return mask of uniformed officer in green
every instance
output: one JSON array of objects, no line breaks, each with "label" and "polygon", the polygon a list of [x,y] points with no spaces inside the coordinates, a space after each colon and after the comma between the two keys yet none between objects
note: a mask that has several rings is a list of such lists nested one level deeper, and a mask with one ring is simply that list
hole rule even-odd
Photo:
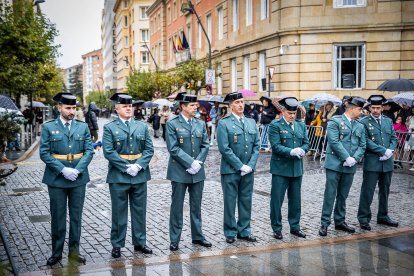
[{"label": "uniformed officer in green", "polygon": [[272,183],[270,207],[270,218],[275,239],[282,239],[282,217],[281,210],[285,195],[287,190],[288,202],[288,219],[290,226],[290,233],[301,238],[307,237],[300,229],[301,203],[301,187],[303,172],[303,157],[309,149],[309,142],[305,124],[300,121],[296,121],[297,111],[299,104],[296,98],[292,97],[288,97],[279,102],[284,108],[282,112],[283,116],[280,120],[274,120],[269,127],[269,138],[272,149],[272,156],[270,164],[270,172],[272,175]]},{"label": "uniformed officer in green", "polygon": [[327,144],[325,165],[326,173],[326,182],[319,235],[326,236],[328,227],[331,222],[331,215],[335,203],[334,215],[335,229],[345,231],[352,234],[356,230],[345,222],[346,206],[346,202],[353,180],[354,175],[356,171],[356,164],[362,159],[366,146],[365,130],[362,124],[357,120],[365,103],[364,99],[357,97],[351,97],[346,104],[346,112],[342,115],[335,116],[328,122],[327,131]]},{"label": "uniformed officer in green", "polygon": [[377,217],[377,223],[394,227],[398,227],[398,222],[392,221],[388,215],[388,199],[393,171],[393,152],[397,145],[397,138],[393,126],[392,120],[386,116],[381,115],[383,109],[382,105],[387,102],[383,95],[373,95],[368,98],[370,105],[369,109],[371,114],[360,121],[365,128],[367,148],[364,156],[363,173],[363,180],[361,189],[358,213],[358,220],[362,229],[370,231],[371,229],[370,223],[371,219],[371,210],[370,206],[373,200],[375,189],[378,182],[379,192],[378,196],[379,200],[379,205]]},{"label": "uniformed officer in green", "polygon": [[116,93],[111,98],[115,103],[115,109],[119,117],[115,120],[105,125],[103,135],[103,150],[105,158],[109,160],[109,165],[107,179],[110,191],[112,207],[112,225],[111,229],[112,257],[117,258],[121,257],[121,247],[125,247],[125,240],[127,228],[128,216],[128,201],[130,206],[132,243],[134,244],[134,250],[147,254],[152,254],[152,250],[146,246],[146,214],[147,192],[147,181],[151,180],[149,165],[151,159],[154,153],[153,144],[146,124],[140,121],[134,121],[133,116],[132,97],[124,93]]},{"label": "uniformed officer in green", "polygon": [[206,240],[202,232],[201,203],[205,177],[204,165],[209,149],[209,144],[206,126],[205,122],[195,118],[198,105],[196,96],[184,93],[179,93],[175,99],[179,104],[182,113],[166,122],[166,142],[168,151],[170,154],[167,173],[167,179],[171,180],[172,188],[169,231],[170,233],[170,250],[175,251],[179,249],[179,245],[183,224],[183,207],[186,191],[188,189],[190,204],[190,216],[192,243],[206,247],[210,247],[213,245]]},{"label": "uniformed officer in green", "polygon": [[79,254],[79,246],[81,231],[82,212],[85,196],[86,185],[90,180],[88,170],[88,166],[92,159],[94,153],[89,129],[86,123],[74,119],[76,108],[76,97],[69,93],[58,93],[53,99],[58,102],[59,117],[43,124],[41,135],[40,148],[40,158],[46,165],[42,182],[48,185],[48,190],[50,201],[51,225],[52,247],[52,255],[47,261],[47,265],[54,265],[62,259],[62,254],[66,232],[67,207],[69,210],[69,260],[85,263],[85,258]]},{"label": "uniformed officer in green", "polygon": [[[224,102],[229,104],[231,110],[230,114],[220,120],[217,129],[217,142],[219,150],[222,156],[220,172],[224,199],[224,233],[227,243],[231,243],[235,242],[235,237],[251,242],[256,242],[256,237],[251,234],[251,217],[252,199],[254,180],[254,173],[259,153],[260,141],[258,131],[254,120],[243,115],[244,107],[244,100],[242,94],[237,92],[233,92],[225,96]],[[236,221],[235,213],[236,203],[238,207],[238,220]]]}]

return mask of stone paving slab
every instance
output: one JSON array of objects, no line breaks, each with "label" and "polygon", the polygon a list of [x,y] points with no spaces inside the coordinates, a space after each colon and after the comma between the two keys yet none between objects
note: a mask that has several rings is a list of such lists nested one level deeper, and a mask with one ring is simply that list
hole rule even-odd
[{"label": "stone paving slab", "polygon": [[[189,208],[187,196],[184,208],[184,226],[179,251],[171,253],[169,249],[168,223],[171,193],[171,184],[165,179],[168,154],[162,141],[157,138],[154,161],[151,166],[152,178],[148,186],[147,221],[147,243],[154,251],[153,255],[134,254],[129,227],[127,232],[126,247],[122,249],[122,260],[126,259],[159,257],[235,248],[243,248],[299,241],[296,237],[290,235],[287,220],[287,200],[283,206],[283,241],[277,241],[272,236],[269,215],[271,177],[268,173],[270,154],[261,154],[258,163],[258,172],[256,173],[253,200],[252,225],[253,233],[258,237],[258,242],[254,244],[240,241],[230,245],[225,242],[222,229],[223,213],[223,199],[219,171],[220,155],[216,147],[212,147],[206,161],[207,178],[204,189],[202,210],[204,235],[213,243],[213,249],[208,249],[192,244],[189,223]],[[25,162],[21,163],[17,172],[8,178],[5,186],[0,186],[0,221],[11,249],[11,254],[20,272],[38,271],[49,269],[45,264],[51,252],[51,246],[49,212],[49,202],[46,185],[40,183],[45,168],[37,153]],[[97,153],[90,166],[91,182],[88,186],[84,207],[81,246],[81,251],[86,257],[88,265],[106,263],[112,260],[110,254],[112,246],[110,242],[111,208],[108,186],[105,182],[107,170],[107,163],[101,153]],[[307,171],[302,185],[302,215],[301,226],[307,235],[307,240],[321,239],[318,234],[325,181],[325,176],[319,162],[307,161],[305,166]],[[414,194],[414,174],[396,173],[393,178],[389,203],[391,217],[399,221],[402,227],[414,226],[413,198]],[[358,169],[347,203],[347,219],[350,224],[358,226],[356,215],[362,178],[362,171]],[[43,190],[21,193],[17,193],[12,189],[41,187]],[[328,238],[346,236],[347,234],[335,231],[331,226]],[[388,228],[375,224],[375,219],[372,224],[374,231],[381,231]],[[374,215],[377,210],[377,194],[372,205]],[[66,266],[67,262],[66,255],[62,261],[54,267]],[[32,222],[41,217],[45,222]],[[63,254],[67,255],[67,243]],[[358,227],[356,235],[362,231]]]}]

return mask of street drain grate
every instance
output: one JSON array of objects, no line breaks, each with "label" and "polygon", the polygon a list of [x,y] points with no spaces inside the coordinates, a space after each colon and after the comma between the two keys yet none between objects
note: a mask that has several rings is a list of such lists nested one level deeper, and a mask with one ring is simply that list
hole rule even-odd
[{"label": "street drain grate", "polygon": [[258,194],[263,196],[270,197],[270,193],[258,190],[254,190],[254,193]]},{"label": "street drain grate", "polygon": [[13,189],[11,190],[15,193],[25,193],[41,191],[46,191],[41,187],[32,187],[30,188],[19,188]]},{"label": "street drain grate", "polygon": [[30,222],[34,223],[49,222],[50,222],[51,218],[50,220],[50,215],[35,215],[33,216],[28,216],[28,217],[30,221]]}]

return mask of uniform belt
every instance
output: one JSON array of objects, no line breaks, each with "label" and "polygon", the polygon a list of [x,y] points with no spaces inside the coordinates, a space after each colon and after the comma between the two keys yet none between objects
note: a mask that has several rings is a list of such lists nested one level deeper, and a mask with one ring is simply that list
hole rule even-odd
[{"label": "uniform belt", "polygon": [[118,155],[123,159],[128,160],[132,161],[130,160],[135,160],[140,158],[142,157],[142,153],[138,153],[140,154],[122,154]]},{"label": "uniform belt", "polygon": [[71,161],[79,159],[83,156],[83,153],[74,154],[70,153],[71,154],[64,155],[54,154],[52,155],[55,159],[60,160],[64,160]]}]

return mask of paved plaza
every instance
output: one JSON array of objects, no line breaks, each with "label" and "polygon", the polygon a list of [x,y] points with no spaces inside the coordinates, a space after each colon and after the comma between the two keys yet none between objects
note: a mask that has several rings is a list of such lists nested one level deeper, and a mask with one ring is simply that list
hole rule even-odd
[{"label": "paved plaza", "polygon": [[[173,253],[169,249],[169,217],[171,198],[171,184],[166,178],[166,167],[169,155],[162,139],[156,139],[154,143],[155,147],[155,154],[150,166],[152,178],[148,186],[147,221],[147,245],[154,250],[153,256],[134,252],[129,227],[127,232],[126,245],[122,250],[121,261],[177,257],[192,254],[204,254],[209,255],[208,251],[219,252],[236,249],[242,251],[249,248],[268,246],[287,245],[304,240],[290,235],[287,220],[287,200],[282,207],[284,240],[280,241],[273,239],[269,213],[271,176],[268,172],[269,168],[270,154],[261,154],[258,161],[253,197],[252,226],[253,233],[259,240],[255,243],[237,241],[231,245],[226,243],[223,233],[223,197],[219,174],[220,156],[216,145],[211,148],[205,164],[207,178],[205,183],[202,206],[203,228],[206,239],[213,243],[213,247],[209,249],[192,244],[189,223],[189,208],[187,196],[184,208],[184,226],[179,250]],[[41,183],[45,166],[39,158],[38,150],[31,157],[18,165],[19,169],[6,180],[6,184],[0,187],[0,223],[17,270],[22,273],[47,270],[46,261],[51,253],[49,202],[47,186]],[[97,152],[89,166],[92,182],[88,184],[83,214],[81,245],[80,252],[86,256],[87,265],[97,265],[112,263],[110,237],[111,215],[111,205],[108,184],[105,183],[108,163],[104,158],[102,152]],[[325,181],[325,174],[319,162],[306,159],[305,165],[306,169],[302,186],[302,211],[301,228],[307,235],[306,241],[312,241],[350,236],[331,227],[327,238],[321,238],[318,234]],[[414,229],[414,176],[407,170],[394,173],[389,202],[390,217],[400,222],[400,229]],[[347,203],[347,221],[357,229],[354,237],[366,233],[358,227],[357,212],[362,175],[362,171],[358,168]],[[375,217],[377,209],[377,192],[372,206],[373,212],[373,232],[382,232],[391,228],[376,224]],[[248,259],[252,262],[260,261],[263,256],[273,259],[274,256],[264,254],[255,260],[248,256],[238,260],[226,259],[226,262],[234,262],[235,267],[243,259]],[[68,264],[66,243],[63,260],[53,268],[64,267]],[[181,263],[177,269],[188,270],[190,266]],[[289,262],[289,257],[297,253],[286,253],[284,261]],[[343,248],[350,255],[353,249],[348,246]],[[0,253],[0,260],[6,259],[5,253]],[[338,254],[346,254],[340,250]],[[209,266],[215,266],[213,261]]]}]

